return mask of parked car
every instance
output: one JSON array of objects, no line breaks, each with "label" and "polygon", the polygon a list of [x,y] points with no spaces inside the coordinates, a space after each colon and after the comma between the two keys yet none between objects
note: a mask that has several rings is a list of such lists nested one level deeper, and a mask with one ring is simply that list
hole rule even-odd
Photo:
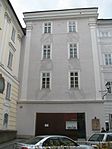
[{"label": "parked car", "polygon": [[103,149],[112,149],[112,132],[107,132],[109,133],[105,132],[103,133],[96,133],[91,136],[88,140],[88,143],[86,143],[91,145],[96,149],[100,149],[98,148]]},{"label": "parked car", "polygon": [[24,143],[19,143],[19,142],[15,144],[15,149],[93,149],[93,147],[89,145],[82,145],[82,144],[80,145],[70,138],[65,136],[55,135],[52,135],[48,136],[38,136],[33,138],[29,140]]}]

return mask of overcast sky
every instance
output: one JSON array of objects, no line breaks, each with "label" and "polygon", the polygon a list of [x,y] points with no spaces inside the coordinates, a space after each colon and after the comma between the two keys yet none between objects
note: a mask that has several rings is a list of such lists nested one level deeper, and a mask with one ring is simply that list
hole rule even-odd
[{"label": "overcast sky", "polygon": [[103,18],[104,19],[108,18],[112,18],[112,0],[10,0],[11,3],[19,19],[22,24],[23,27],[25,27],[25,25],[23,21],[23,12],[35,11],[46,10],[63,9],[79,8],[94,7],[98,7],[99,18]]}]

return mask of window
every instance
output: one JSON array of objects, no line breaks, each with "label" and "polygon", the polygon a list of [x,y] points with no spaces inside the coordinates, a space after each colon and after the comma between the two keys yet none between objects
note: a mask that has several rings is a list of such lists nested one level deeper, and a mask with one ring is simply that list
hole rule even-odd
[{"label": "window", "polygon": [[105,60],[105,65],[112,65],[112,54],[104,54]]},{"label": "window", "polygon": [[47,22],[45,23],[44,24],[44,33],[51,33],[51,22]]},{"label": "window", "polygon": [[50,73],[49,72],[46,72],[42,73],[42,79],[41,83],[42,81],[41,88],[44,89],[48,89],[46,88],[50,89]]},{"label": "window", "polygon": [[8,64],[8,66],[11,70],[12,68],[13,55],[11,51],[9,51]]},{"label": "window", "polygon": [[43,53],[42,51],[43,55],[42,53],[42,59],[50,59],[51,57],[51,46],[49,45],[44,45],[43,48]]},{"label": "window", "polygon": [[69,58],[78,58],[78,54],[76,53],[78,52],[77,49],[77,44],[69,44]]},{"label": "window", "polygon": [[77,88],[78,90],[79,86],[79,73],[77,72],[70,72],[70,88]]},{"label": "window", "polygon": [[13,26],[12,32],[11,39],[14,43],[15,42],[15,38],[16,32]]},{"label": "window", "polygon": [[74,21],[69,21],[68,24],[68,32],[76,32],[76,22]]},{"label": "window", "polygon": [[101,38],[106,37],[111,37],[111,32],[107,31],[99,31],[99,37],[103,37]]},{"label": "window", "polygon": [[63,137],[61,137],[60,140],[60,144],[63,146],[67,146],[69,149],[69,147],[72,148],[71,146],[73,146],[74,149],[78,147],[75,147],[79,145],[75,142],[67,138]]},{"label": "window", "polygon": [[107,141],[112,141],[112,134],[108,135],[107,136],[106,141],[109,142]]},{"label": "window", "polygon": [[60,146],[60,141],[57,137],[53,137],[48,139],[43,143],[43,147],[53,147]]},{"label": "window", "polygon": [[7,83],[7,87],[6,92],[6,99],[9,100],[10,100],[11,90],[11,85],[8,81]]},{"label": "window", "polygon": [[6,112],[4,115],[3,124],[4,128],[7,128],[8,126],[8,114]]},{"label": "window", "polygon": [[93,134],[89,139],[88,141],[102,141],[104,137],[104,134]]}]

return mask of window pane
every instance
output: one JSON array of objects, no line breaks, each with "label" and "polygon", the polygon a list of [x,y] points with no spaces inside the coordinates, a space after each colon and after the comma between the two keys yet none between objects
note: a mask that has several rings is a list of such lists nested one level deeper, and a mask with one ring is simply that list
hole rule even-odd
[{"label": "window pane", "polygon": [[6,129],[8,125],[8,114],[6,112],[4,115],[3,125]]},{"label": "window pane", "polygon": [[69,46],[70,58],[77,58],[77,45],[75,44],[70,44]]},{"label": "window pane", "polygon": [[79,72],[71,72],[70,75],[70,87],[73,88],[79,88],[78,73]]},{"label": "window pane", "polygon": [[48,27],[48,33],[51,33],[51,27]]},{"label": "window pane", "polygon": [[14,43],[15,40],[15,34],[16,32],[14,28],[13,27],[12,32],[11,38]]},{"label": "window pane", "polygon": [[42,88],[50,88],[50,73],[43,73],[42,76]]},{"label": "window pane", "polygon": [[50,45],[44,45],[43,48],[43,59],[50,59]]},{"label": "window pane", "polygon": [[10,68],[12,68],[13,55],[10,51],[9,53],[8,64],[9,69]]},{"label": "window pane", "polygon": [[112,65],[112,55],[110,54],[105,54],[105,65]]},{"label": "window pane", "polygon": [[48,23],[44,23],[44,33],[51,33],[51,23],[49,21]]},{"label": "window pane", "polygon": [[7,83],[6,95],[6,99],[10,100],[11,88],[11,84],[9,83]]},{"label": "window pane", "polygon": [[69,21],[69,32],[76,32],[76,26],[75,21]]}]

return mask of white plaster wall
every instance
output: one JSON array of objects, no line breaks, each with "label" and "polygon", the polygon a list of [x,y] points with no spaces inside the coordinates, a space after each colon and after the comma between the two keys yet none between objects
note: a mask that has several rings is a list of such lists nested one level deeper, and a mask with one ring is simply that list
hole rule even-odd
[{"label": "white plaster wall", "polygon": [[[54,20],[52,21],[53,27],[52,34],[48,34],[46,35],[42,34],[42,26],[44,21],[32,22],[32,28],[31,35],[30,48],[28,72],[28,80],[26,88],[27,90],[27,99],[25,100],[44,100],[42,99],[51,100],[64,100],[79,99],[77,100],[84,99],[88,99],[92,100],[96,98],[95,87],[95,82],[94,71],[93,62],[92,49],[90,31],[88,24],[88,19],[77,19],[77,28],[78,32],[74,34],[67,33],[67,23],[68,19],[64,20]],[[73,71],[75,70],[79,70],[80,72],[80,90],[74,91],[69,89],[68,75],[69,71]],[[44,90],[40,90],[40,73],[43,71],[50,71],[52,75],[51,90],[49,91]],[[71,42],[78,42],[79,46],[79,60],[69,60],[68,57],[68,43]],[[41,60],[42,47],[42,44],[46,44],[47,43],[51,43],[52,45],[52,60],[44,61]]]},{"label": "white plaster wall", "polygon": [[[96,49],[95,53],[93,52],[94,48],[97,48],[96,41],[96,28],[90,27],[90,19],[92,16],[92,14],[86,14],[86,12],[82,13],[80,11],[76,14],[72,13],[71,17],[69,12],[63,12],[60,16],[59,12],[49,12],[24,14],[27,28],[26,35],[25,52],[23,70],[23,77],[21,89],[22,89],[21,94],[20,101],[18,105],[17,114],[17,125],[18,135],[35,135],[35,122],[36,112],[43,112],[47,113],[58,112],[62,113],[66,112],[74,112],[76,113],[81,112],[85,112],[86,116],[86,127],[87,137],[92,133],[91,128],[91,119],[95,117],[99,118],[101,121],[101,127],[104,122],[103,116],[104,112],[102,103],[92,102],[90,103],[86,101],[95,101],[99,100],[96,96],[99,92],[100,81],[96,82],[96,77],[99,72],[99,66],[95,71],[95,64],[99,63],[97,58],[97,63],[95,63],[95,55],[93,59],[93,54],[97,54]],[[69,90],[69,80],[68,75],[69,71],[73,71],[78,70],[80,73],[80,90]],[[51,72],[51,90],[40,90],[40,75],[42,71],[47,71]],[[79,47],[79,59],[71,60],[68,59],[68,42],[77,42]],[[51,43],[52,47],[52,60],[41,60],[42,49],[42,45]],[[67,24],[68,20],[72,20],[76,20],[77,24],[77,32],[72,34],[67,32]],[[52,24],[52,34],[43,34],[43,23],[51,20]],[[92,20],[91,25],[96,21],[97,13],[95,9]],[[52,104],[45,104],[51,102],[52,100]],[[84,14],[86,17],[81,16]],[[97,75],[95,73],[97,69]],[[78,100],[80,102],[74,102]],[[23,104],[20,103],[23,101]],[[69,15],[71,18],[69,19]],[[58,100],[58,104],[56,103]],[[34,104],[31,103],[34,102]]]},{"label": "white plaster wall", "polygon": [[30,104],[20,103],[17,108],[17,125],[18,135],[29,136],[29,135],[34,136],[35,134],[35,127],[36,113],[70,113],[78,113],[85,112],[86,128],[87,139],[93,132],[92,129],[92,125],[91,120],[95,117],[99,119],[100,119],[100,127],[103,127],[104,125],[104,109],[103,104],[102,102],[98,102],[96,103],[85,103],[87,104],[81,103],[77,103],[67,104],[69,103],[61,104],[63,103],[58,104],[54,103],[56,104],[44,104],[46,103],[40,104],[38,103],[37,105],[36,103]]}]

